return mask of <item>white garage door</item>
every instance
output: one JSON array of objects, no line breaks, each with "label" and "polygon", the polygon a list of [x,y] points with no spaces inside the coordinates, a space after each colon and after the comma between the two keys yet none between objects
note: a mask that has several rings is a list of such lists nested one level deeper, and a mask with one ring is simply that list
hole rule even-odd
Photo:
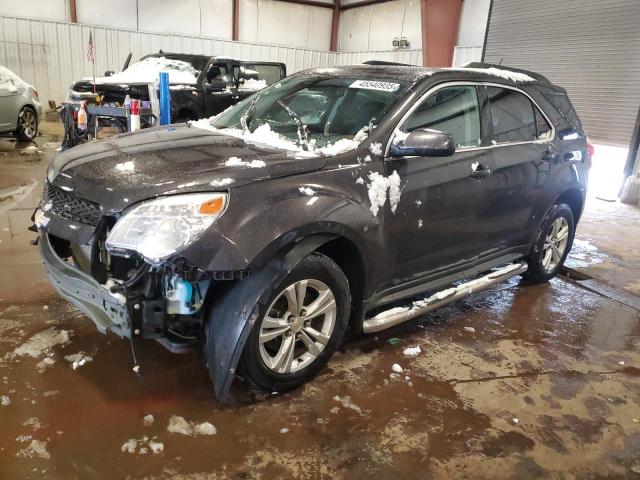
[{"label": "white garage door", "polygon": [[531,0],[525,1],[493,0],[483,61],[529,69],[545,75],[553,82],[567,89],[590,138],[596,142],[625,146],[629,145],[640,103],[640,0]]}]

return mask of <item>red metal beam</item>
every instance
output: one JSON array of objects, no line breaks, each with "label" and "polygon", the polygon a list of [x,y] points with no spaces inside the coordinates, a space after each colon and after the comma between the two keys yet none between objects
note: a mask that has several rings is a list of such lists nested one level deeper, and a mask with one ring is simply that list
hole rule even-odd
[{"label": "red metal beam", "polygon": [[69,0],[70,17],[71,23],[77,23],[77,15],[76,0]]},{"label": "red metal beam", "polygon": [[462,0],[421,0],[421,18],[423,66],[446,67],[451,66],[459,25]]},{"label": "red metal beam", "polygon": [[239,41],[239,15],[240,17],[239,6],[240,0],[233,0],[232,9],[232,41]]},{"label": "red metal beam", "polygon": [[337,51],[338,45],[338,40],[339,28],[341,12],[341,0],[334,0],[332,16],[332,26],[330,44],[330,51]]}]

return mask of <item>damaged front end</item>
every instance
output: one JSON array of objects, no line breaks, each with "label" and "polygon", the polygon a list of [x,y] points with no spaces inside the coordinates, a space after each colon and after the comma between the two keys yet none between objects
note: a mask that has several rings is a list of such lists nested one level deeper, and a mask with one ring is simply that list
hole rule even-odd
[{"label": "damaged front end", "polygon": [[194,194],[154,199],[130,208],[123,215],[103,215],[98,205],[70,198],[51,185],[47,185],[39,208],[33,216],[39,232],[39,249],[51,282],[58,292],[85,313],[102,333],[111,331],[122,337],[154,338],[174,353],[188,351],[200,338],[205,317],[207,293],[217,279],[215,273],[201,270],[179,255],[180,248],[194,241],[225,210],[226,194]]}]

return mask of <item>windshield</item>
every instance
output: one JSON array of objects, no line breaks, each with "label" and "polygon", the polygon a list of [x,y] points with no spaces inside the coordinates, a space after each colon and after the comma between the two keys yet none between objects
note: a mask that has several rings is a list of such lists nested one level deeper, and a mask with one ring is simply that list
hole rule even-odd
[{"label": "windshield", "polygon": [[243,101],[233,108],[214,119],[212,125],[216,129],[239,129],[250,135],[258,129],[267,129],[294,143],[305,150],[326,147],[342,140],[360,140],[364,137],[358,132],[365,132],[379,122],[396,100],[403,95],[407,87],[406,82],[369,79],[292,76],[267,88]]}]

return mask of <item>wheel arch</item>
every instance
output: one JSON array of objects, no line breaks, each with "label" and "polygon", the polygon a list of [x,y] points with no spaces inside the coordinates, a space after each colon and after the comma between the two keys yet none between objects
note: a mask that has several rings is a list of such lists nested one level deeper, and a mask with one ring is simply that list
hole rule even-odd
[{"label": "wheel arch", "polygon": [[577,188],[569,188],[559,195],[553,204],[566,203],[571,208],[574,218],[574,222],[577,224],[582,214],[584,206],[585,201],[583,193]]}]

